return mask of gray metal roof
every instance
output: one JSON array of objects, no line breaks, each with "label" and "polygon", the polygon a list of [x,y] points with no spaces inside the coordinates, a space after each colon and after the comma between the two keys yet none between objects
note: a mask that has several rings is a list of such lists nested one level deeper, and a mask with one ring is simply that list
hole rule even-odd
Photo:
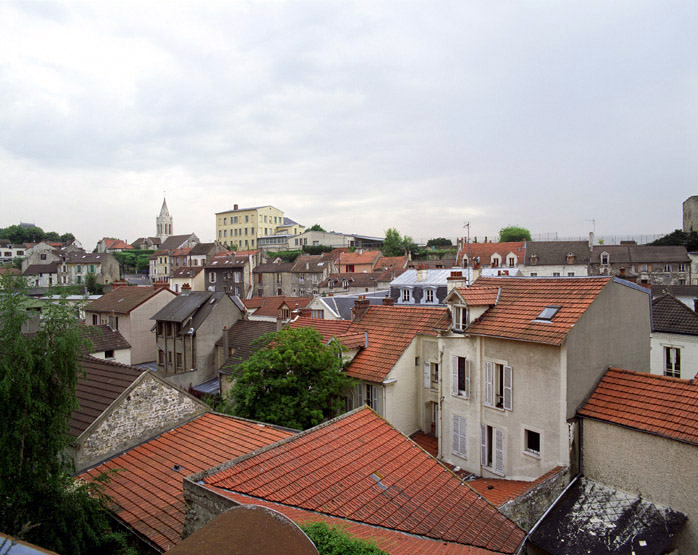
[{"label": "gray metal roof", "polygon": [[200,393],[210,395],[214,395],[220,393],[220,383],[218,377],[212,379],[195,386],[194,385],[192,389]]},{"label": "gray metal roof", "polygon": [[197,328],[210,311],[211,307],[227,294],[220,292],[216,293],[212,292],[193,291],[189,293],[180,295],[175,298],[151,318],[151,320],[176,322],[182,323],[190,317],[196,315],[196,324],[192,323],[191,327]]},{"label": "gray metal roof", "polygon": [[[443,286],[447,285],[447,278],[451,276],[452,269],[426,269],[422,270],[412,269],[407,269],[404,273],[390,282],[390,286],[403,286],[407,285],[412,286],[416,285],[423,286]],[[424,279],[418,279],[420,272]],[[462,271],[462,269],[457,270]]]},{"label": "gray metal roof", "polygon": [[[351,310],[354,306],[359,295],[338,295],[340,296],[322,297],[319,298],[330,310],[339,315],[342,320],[351,320],[352,315]],[[388,291],[378,291],[376,292],[368,293],[361,295],[368,299],[370,305],[382,305],[382,299],[388,296]]]}]

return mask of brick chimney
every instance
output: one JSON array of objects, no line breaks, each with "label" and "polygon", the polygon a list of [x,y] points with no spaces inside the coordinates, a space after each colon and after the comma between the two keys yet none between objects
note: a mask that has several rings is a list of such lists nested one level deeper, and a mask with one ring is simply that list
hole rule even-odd
[{"label": "brick chimney", "polygon": [[234,204],[234,205],[233,209],[236,210],[238,210],[238,204]]},{"label": "brick chimney", "polygon": [[360,321],[367,312],[370,305],[370,301],[364,295],[360,295],[355,302],[355,304],[352,310],[353,316],[352,320]]},{"label": "brick chimney", "polygon": [[387,296],[382,299],[382,304],[385,306],[394,306],[395,302],[395,299],[391,297]]},{"label": "brick chimney", "polygon": [[466,279],[463,275],[463,271],[452,271],[450,277],[447,278],[447,288],[448,294],[455,288],[462,288],[467,286]]}]

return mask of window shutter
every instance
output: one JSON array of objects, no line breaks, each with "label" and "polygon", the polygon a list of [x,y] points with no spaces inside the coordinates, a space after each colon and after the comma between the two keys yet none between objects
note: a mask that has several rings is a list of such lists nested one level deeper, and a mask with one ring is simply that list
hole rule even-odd
[{"label": "window shutter", "polygon": [[470,368],[471,368],[470,362],[467,358],[465,361],[465,396],[468,400],[470,398],[471,390],[471,372]]},{"label": "window shutter", "polygon": [[513,381],[512,366],[503,366],[503,379],[504,385],[503,389],[504,397],[504,408],[507,410],[512,410],[513,398]]},{"label": "window shutter", "polygon": [[430,367],[430,363],[425,361],[424,366],[424,387],[426,388],[430,388],[431,384]]},{"label": "window shutter", "polygon": [[487,465],[487,453],[488,449],[487,440],[487,425],[481,425],[481,466],[486,467]]},{"label": "window shutter", "polygon": [[494,364],[491,362],[485,362],[485,383],[484,400],[484,404],[488,406],[494,406],[494,386],[493,388]]},{"label": "window shutter", "polygon": [[458,393],[458,356],[452,356],[452,395],[457,397]]},{"label": "window shutter", "polygon": [[380,414],[378,403],[378,386],[373,386],[371,391],[373,399],[372,408],[373,406],[374,410]]},{"label": "window shutter", "polygon": [[460,452],[459,449],[460,443],[459,439],[460,431],[460,418],[456,415],[452,415],[452,453],[457,454]]},{"label": "window shutter", "polygon": [[459,438],[460,440],[459,451],[462,457],[467,457],[467,423],[464,417],[459,418],[460,423],[459,430]]},{"label": "window shutter", "polygon": [[504,475],[504,431],[500,429],[495,428],[494,431],[495,439],[494,437],[495,445],[495,453],[494,470],[498,473]]},{"label": "window shutter", "polygon": [[364,401],[363,390],[365,386],[364,384],[359,384],[358,387],[358,406],[360,407],[364,405]]}]

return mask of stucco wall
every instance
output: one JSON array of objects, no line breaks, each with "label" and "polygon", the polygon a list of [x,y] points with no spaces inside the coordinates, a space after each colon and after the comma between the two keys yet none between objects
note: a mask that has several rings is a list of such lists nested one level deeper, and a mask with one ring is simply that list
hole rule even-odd
[{"label": "stucco wall", "polygon": [[698,336],[694,336],[653,332],[651,339],[651,352],[650,369],[653,374],[664,375],[665,367],[665,357],[664,348],[667,347],[681,348],[681,373],[680,377],[684,379],[693,379],[698,373]]},{"label": "stucco wall", "polygon": [[76,453],[76,470],[81,470],[150,438],[160,433],[207,411],[206,406],[179,390],[146,373],[142,377],[136,385],[112,410],[96,421],[79,439],[79,447]]},{"label": "stucco wall", "polygon": [[587,264],[555,265],[537,265],[530,265],[520,266],[523,276],[530,276],[534,274],[538,277],[552,277],[556,272],[562,277],[567,277],[569,273],[573,273],[575,277],[589,275]]},{"label": "stucco wall", "polygon": [[580,318],[568,336],[567,345],[567,418],[572,418],[581,404],[591,393],[605,371],[611,366],[638,371],[650,371],[650,296],[648,292],[641,291],[612,281],[603,289],[594,302]]},{"label": "stucco wall", "polygon": [[[120,350],[115,350],[113,358],[109,359],[120,363],[126,364],[130,364],[130,349],[122,349]],[[91,356],[101,359],[106,359],[104,350],[101,352],[91,353]]]},{"label": "stucco wall", "polygon": [[419,421],[419,412],[417,408],[417,391],[418,383],[416,378],[417,372],[415,368],[416,344],[420,339],[415,339],[403,353],[387,376],[386,381],[396,379],[395,382],[382,388],[385,393],[385,402],[383,412],[384,418],[399,431],[407,435],[412,434],[420,428]]},{"label": "stucco wall", "polygon": [[175,298],[175,294],[167,289],[164,289],[130,312],[129,333],[128,337],[122,330],[122,333],[132,346],[131,359],[131,364],[138,364],[157,360],[157,350],[155,333],[150,331],[155,323],[155,321],[149,319]]},{"label": "stucco wall", "polygon": [[597,421],[583,419],[583,474],[589,478],[684,513],[689,519],[673,543],[673,547],[679,548],[682,554],[698,553],[698,501],[696,471],[698,467],[698,446],[691,445]]}]

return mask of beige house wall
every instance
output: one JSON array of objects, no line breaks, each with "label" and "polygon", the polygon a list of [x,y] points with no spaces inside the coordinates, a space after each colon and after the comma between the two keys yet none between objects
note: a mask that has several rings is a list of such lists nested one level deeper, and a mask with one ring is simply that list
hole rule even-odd
[{"label": "beige house wall", "polygon": [[120,363],[130,365],[131,363],[131,349],[122,349],[114,351],[114,358],[106,359],[105,352],[101,352],[91,353],[91,357],[107,360],[111,360]]},{"label": "beige house wall", "polygon": [[567,418],[572,418],[582,403],[591,393],[603,374],[609,366],[638,371],[650,371],[650,294],[644,290],[639,290],[619,283],[611,282],[600,293],[597,298],[581,317],[568,335],[567,344],[568,371],[567,376]]},{"label": "beige house wall", "polygon": [[169,286],[174,292],[178,293],[182,292],[182,287],[186,284],[190,286],[192,291],[206,291],[204,271],[203,270],[192,278],[170,278],[169,282]]},{"label": "beige house wall", "polygon": [[157,360],[157,353],[155,333],[150,331],[155,324],[150,318],[167,305],[176,295],[168,289],[162,289],[162,290],[130,312],[129,333],[128,338],[122,330],[122,334],[132,346],[131,360],[131,364],[138,364]]},{"label": "beige house wall", "polygon": [[698,553],[698,501],[696,471],[698,467],[698,446],[684,443],[614,425],[583,418],[583,474],[589,478],[686,514],[689,518],[671,546],[679,549],[681,554]]},{"label": "beige house wall", "polygon": [[386,377],[383,389],[385,396],[382,416],[392,425],[402,433],[409,435],[420,429],[419,413],[417,409],[418,391],[418,373],[419,369],[415,367],[415,360],[419,339],[415,338],[403,353]]}]

